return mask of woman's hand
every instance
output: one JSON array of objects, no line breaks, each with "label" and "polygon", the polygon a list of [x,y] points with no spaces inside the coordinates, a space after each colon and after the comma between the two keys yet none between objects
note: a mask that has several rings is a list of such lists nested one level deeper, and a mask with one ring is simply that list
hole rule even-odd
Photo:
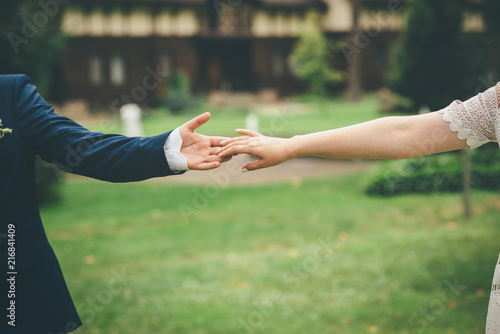
[{"label": "woman's hand", "polygon": [[243,172],[255,170],[280,164],[281,163],[292,158],[291,152],[288,147],[288,140],[286,139],[264,136],[256,132],[249,130],[236,130],[236,132],[246,136],[244,137],[238,137],[222,141],[221,143],[223,146],[220,151],[219,157],[225,158],[244,153],[253,155],[258,157],[259,160],[249,163],[242,167]]}]

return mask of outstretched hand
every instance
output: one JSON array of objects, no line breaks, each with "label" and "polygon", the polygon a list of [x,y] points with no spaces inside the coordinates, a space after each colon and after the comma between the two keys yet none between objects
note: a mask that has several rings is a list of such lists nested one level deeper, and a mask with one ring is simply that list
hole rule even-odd
[{"label": "outstretched hand", "polygon": [[256,132],[249,130],[240,130],[240,129],[235,132],[246,136],[225,140],[221,143],[223,147],[220,151],[219,155],[221,158],[225,158],[244,153],[253,155],[258,157],[259,160],[249,163],[242,167],[242,171],[245,172],[272,166],[277,165],[291,158],[291,155],[286,144],[286,139],[264,136]]},{"label": "outstretched hand", "polygon": [[216,151],[222,146],[220,142],[228,138],[222,137],[212,137],[201,135],[195,132],[196,129],[207,122],[212,117],[210,113],[207,112],[198,116],[179,127],[179,132],[183,142],[180,152],[186,158],[189,169],[194,170],[207,170],[219,167],[222,163],[230,160],[231,156],[226,157],[218,156]]}]

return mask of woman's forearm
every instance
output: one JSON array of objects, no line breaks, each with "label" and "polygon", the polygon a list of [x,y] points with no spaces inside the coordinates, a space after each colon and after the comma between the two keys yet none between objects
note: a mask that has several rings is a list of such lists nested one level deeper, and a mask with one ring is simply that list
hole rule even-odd
[{"label": "woman's forearm", "polygon": [[448,123],[444,122],[438,113],[413,116],[387,117],[343,128],[292,137],[286,143],[290,158],[302,156],[316,156],[337,159],[403,159],[447,151],[458,149],[466,147],[465,142],[458,139],[455,133],[451,132]]},{"label": "woman's forearm", "polygon": [[275,138],[263,136],[250,130],[237,130],[238,133],[246,136],[223,141],[219,156],[224,157],[245,153],[257,156],[259,160],[246,164],[242,170],[253,170],[273,166],[293,158],[303,156],[315,156],[336,159],[402,159],[415,157],[459,149],[467,147],[466,142],[458,139],[457,134],[451,131],[447,122],[443,121],[441,114],[437,113],[430,113],[425,115],[392,117],[387,117],[343,128],[293,137],[288,139]]}]

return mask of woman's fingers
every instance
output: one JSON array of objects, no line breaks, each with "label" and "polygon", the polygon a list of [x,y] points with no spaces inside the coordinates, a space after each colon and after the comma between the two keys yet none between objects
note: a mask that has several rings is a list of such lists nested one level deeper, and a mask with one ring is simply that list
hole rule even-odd
[{"label": "woman's fingers", "polygon": [[235,142],[241,141],[248,140],[249,137],[248,136],[245,136],[241,137],[236,137],[221,141],[220,144],[220,145],[225,146],[227,146]]},{"label": "woman's fingers", "polygon": [[245,129],[237,129],[236,132],[245,136],[241,137],[236,137],[228,139],[222,140],[220,143],[220,145],[225,146],[237,141],[240,141],[248,139],[250,137],[257,137],[262,136],[262,135],[254,131]]},{"label": "woman's fingers", "polygon": [[217,156],[222,149],[221,147],[211,147],[210,150],[210,155],[214,155]]},{"label": "woman's fingers", "polygon": [[259,133],[251,130],[245,129],[236,129],[236,132],[240,134],[247,135],[251,137],[254,137],[263,136]]},{"label": "woman's fingers", "polygon": [[209,137],[211,145],[211,146],[215,147],[213,146],[219,147],[223,145],[221,144],[222,142],[230,139],[232,138],[224,137]]},{"label": "woman's fingers", "polygon": [[229,146],[224,147],[220,153],[219,152],[218,156],[223,158],[226,157],[245,153],[248,154],[253,154],[253,149],[247,145],[235,145],[234,143]]},{"label": "woman's fingers", "polygon": [[227,156],[229,157],[222,158],[216,155],[211,155],[202,161],[198,162],[194,165],[189,167],[194,170],[206,170],[215,168],[219,167],[222,163],[232,160],[232,156]]},{"label": "woman's fingers", "polygon": [[[218,155],[223,157],[229,155],[228,150],[232,149],[235,147],[240,147],[241,150],[244,147],[248,147],[249,142],[249,138],[243,137],[243,139],[237,140],[230,143],[218,149]],[[241,152],[239,153],[244,153],[242,152]],[[240,154],[238,153],[237,153],[235,154]]]}]

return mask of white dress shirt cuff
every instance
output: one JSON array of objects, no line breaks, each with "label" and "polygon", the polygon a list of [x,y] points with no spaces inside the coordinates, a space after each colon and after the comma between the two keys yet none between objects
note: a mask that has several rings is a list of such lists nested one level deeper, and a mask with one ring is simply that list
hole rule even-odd
[{"label": "white dress shirt cuff", "polygon": [[179,173],[182,171],[190,170],[189,169],[186,158],[180,152],[183,142],[179,132],[179,128],[177,128],[171,132],[171,133],[167,138],[164,148],[166,158],[169,166],[171,170],[175,173]]}]

